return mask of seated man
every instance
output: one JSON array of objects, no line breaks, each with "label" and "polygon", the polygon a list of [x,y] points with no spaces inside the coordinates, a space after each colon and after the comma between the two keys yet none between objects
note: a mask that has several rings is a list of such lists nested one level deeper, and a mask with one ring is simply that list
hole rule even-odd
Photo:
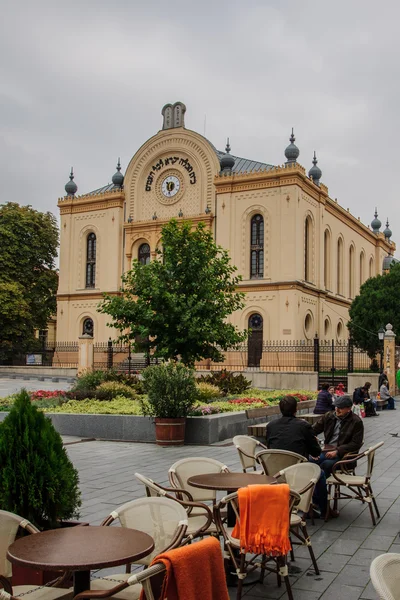
[{"label": "seated man", "polygon": [[369,392],[371,386],[371,382],[366,382],[363,386],[355,389],[353,395],[353,403],[356,405],[364,404],[365,416],[368,417],[375,416],[379,416],[376,412],[376,408],[377,404],[376,400],[371,400]]},{"label": "seated man", "polygon": [[345,454],[350,453],[358,453],[363,443],[364,429],[362,419],[352,412],[352,399],[347,395],[336,398],[334,403],[335,407],[335,412],[329,412],[322,416],[320,420],[312,426],[315,435],[324,433],[325,444],[336,447],[332,450],[327,452],[322,452],[316,463],[319,464],[327,477],[331,475],[333,465],[338,461],[344,458]]},{"label": "seated man", "polygon": [[396,410],[395,406],[395,402],[393,397],[391,397],[388,387],[388,383],[385,379],[380,387],[380,396],[381,400],[387,400],[388,404],[388,410]]}]

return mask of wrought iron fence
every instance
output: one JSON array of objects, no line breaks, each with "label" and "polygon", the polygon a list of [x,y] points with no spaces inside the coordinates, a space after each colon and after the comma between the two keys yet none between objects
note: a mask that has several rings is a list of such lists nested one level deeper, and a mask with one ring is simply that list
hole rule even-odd
[{"label": "wrought iron fence", "polygon": [[120,372],[124,372],[130,374],[138,373],[151,364],[155,364],[158,360],[150,358],[143,353],[136,353],[132,352],[131,345],[115,344],[110,340],[107,342],[94,344],[94,369],[99,370],[112,369]]},{"label": "wrought iron fence", "polygon": [[57,367],[71,367],[76,368],[78,365],[79,350],[77,342],[60,342],[53,345],[47,345],[43,346],[39,349],[35,348],[24,353],[19,353],[15,354],[10,362],[14,366],[23,366],[32,367],[36,366]]}]

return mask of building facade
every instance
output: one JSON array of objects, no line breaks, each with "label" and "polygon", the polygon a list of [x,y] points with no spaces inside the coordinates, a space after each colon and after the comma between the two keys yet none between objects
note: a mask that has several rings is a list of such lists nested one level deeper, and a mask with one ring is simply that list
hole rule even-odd
[{"label": "building facade", "polygon": [[136,151],[123,176],[119,162],[111,184],[90,193],[78,196],[72,171],[66,187],[67,195],[58,201],[61,215],[60,262],[57,320],[57,342],[72,342],[85,332],[91,334],[98,343],[117,338],[117,331],[107,326],[109,318],[95,310],[104,293],[119,294],[122,273],[129,270],[134,259],[146,262],[155,258],[163,225],[172,218],[189,220],[194,224],[203,221],[212,232],[217,243],[229,250],[232,261],[243,278],[239,288],[246,294],[246,307],[231,316],[231,321],[241,329],[250,327],[259,340],[293,340],[312,339],[317,333],[321,339],[345,340],[348,336],[346,326],[350,304],[366,279],[382,272],[383,264],[391,261],[395,250],[388,224],[383,232],[376,214],[370,228],[328,196],[328,188],[320,181],[322,175],[315,156],[309,174],[297,161],[299,154],[293,134],[285,151],[286,161],[281,167],[236,157],[231,154],[229,144],[224,152],[218,151],[206,138],[184,127],[185,106],[180,102],[163,107],[163,128]]}]

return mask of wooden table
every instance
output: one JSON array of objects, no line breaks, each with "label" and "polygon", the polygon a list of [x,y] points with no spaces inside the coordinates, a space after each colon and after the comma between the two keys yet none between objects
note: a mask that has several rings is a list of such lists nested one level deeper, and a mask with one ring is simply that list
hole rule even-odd
[{"label": "wooden table", "polygon": [[305,413],[307,414],[298,415],[298,418],[302,419],[306,421],[312,425],[318,421],[324,415],[311,413]]},{"label": "wooden table", "polygon": [[254,484],[273,484],[277,481],[274,477],[253,473],[223,473],[212,473],[196,475],[189,478],[187,482],[188,484],[198,488],[215,490],[218,491],[226,491],[230,493],[237,491],[239,488]]},{"label": "wooden table", "polygon": [[10,562],[22,566],[51,571],[72,571],[74,579],[74,596],[83,591],[90,589],[90,570],[106,568],[134,562],[150,554],[154,549],[154,540],[147,534],[137,530],[119,527],[93,526],[67,528],[47,531],[21,538],[9,546],[7,553],[7,557]]}]

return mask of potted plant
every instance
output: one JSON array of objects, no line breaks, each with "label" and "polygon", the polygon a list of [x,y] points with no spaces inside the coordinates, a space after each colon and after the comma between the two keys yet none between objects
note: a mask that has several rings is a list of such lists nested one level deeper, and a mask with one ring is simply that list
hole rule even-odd
[{"label": "potted plant", "polygon": [[156,442],[160,445],[183,445],[184,441],[186,418],[196,398],[197,393],[195,381],[194,371],[181,363],[169,362],[147,367],[143,373],[144,386],[147,394],[147,400],[142,402],[143,413],[155,418],[156,434]]},{"label": "potted plant", "polygon": [[[77,511],[81,503],[78,481],[78,473],[69,459],[61,439],[50,420],[32,404],[30,397],[26,390],[22,390],[17,396],[14,404],[5,420],[0,425],[0,508],[25,518],[40,529],[50,529],[62,526],[63,521],[79,516]],[[13,585],[26,583],[21,567],[13,570]],[[39,571],[41,579],[32,581],[32,569],[27,569],[28,583],[41,584],[46,580]],[[50,577],[54,579],[54,572]]]}]

